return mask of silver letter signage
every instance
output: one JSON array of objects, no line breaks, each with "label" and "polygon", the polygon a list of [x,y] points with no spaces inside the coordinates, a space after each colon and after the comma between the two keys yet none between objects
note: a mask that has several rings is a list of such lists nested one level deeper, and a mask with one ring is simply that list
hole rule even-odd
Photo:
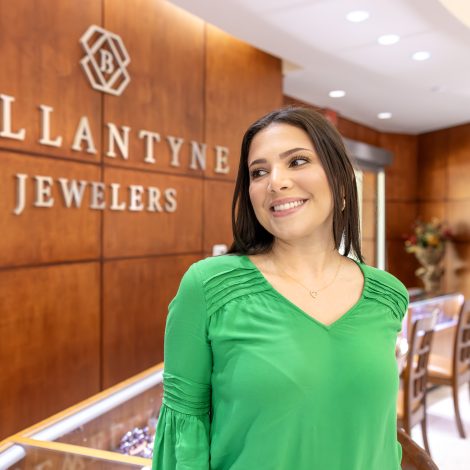
[{"label": "silver letter signage", "polygon": [[108,31],[96,25],[91,25],[80,39],[82,45],[87,55],[80,62],[93,88],[114,95],[121,95],[124,90],[130,81],[130,77],[126,68],[130,61],[129,56],[122,40],[117,34]]},{"label": "silver letter signage", "polygon": [[2,103],[3,112],[2,113],[3,118],[2,121],[2,128],[0,128],[0,137],[14,139],[22,141],[25,140],[25,134],[26,132],[24,128],[19,130],[18,132],[12,132],[11,116],[12,114],[11,109],[11,105],[15,100],[15,98],[11,96],[3,94],[0,94],[0,100]]}]

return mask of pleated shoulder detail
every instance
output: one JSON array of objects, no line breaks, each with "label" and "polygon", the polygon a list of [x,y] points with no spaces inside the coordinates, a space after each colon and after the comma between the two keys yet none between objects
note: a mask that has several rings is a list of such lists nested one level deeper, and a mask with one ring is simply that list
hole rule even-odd
[{"label": "pleated shoulder detail", "polygon": [[223,307],[228,303],[244,296],[262,292],[269,291],[269,286],[264,279],[254,267],[246,262],[243,257],[232,255],[226,255],[200,261],[196,264],[201,276],[205,298],[208,318]]},{"label": "pleated shoulder detail", "polygon": [[405,286],[395,277],[389,273],[367,265],[365,269],[367,275],[364,287],[364,297],[374,300],[390,308],[393,315],[397,320],[401,322],[408,308],[409,298],[408,292]]}]

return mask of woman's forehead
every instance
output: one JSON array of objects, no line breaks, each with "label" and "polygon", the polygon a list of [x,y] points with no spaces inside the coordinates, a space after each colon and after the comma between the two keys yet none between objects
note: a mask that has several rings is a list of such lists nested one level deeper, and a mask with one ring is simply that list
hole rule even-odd
[{"label": "woman's forehead", "polygon": [[251,142],[249,154],[250,158],[256,158],[266,156],[261,154],[265,152],[278,154],[279,155],[294,148],[305,149],[313,151],[315,150],[312,142],[309,136],[304,130],[290,124],[278,123],[273,123],[257,133]]}]

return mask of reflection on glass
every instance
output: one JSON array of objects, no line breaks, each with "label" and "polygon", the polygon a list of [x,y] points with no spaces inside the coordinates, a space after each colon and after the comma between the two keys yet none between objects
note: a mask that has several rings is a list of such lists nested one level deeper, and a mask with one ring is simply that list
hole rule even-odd
[{"label": "reflection on glass", "polygon": [[[69,432],[60,437],[55,441],[97,449],[106,450],[149,458],[145,450],[149,446],[144,446],[144,434],[149,434],[152,445],[158,416],[162,401],[163,388],[161,382],[107,412]],[[127,433],[135,433],[133,437]]]},{"label": "reflection on glass", "polygon": [[22,444],[13,447],[22,450],[17,461],[13,461],[7,464],[3,454],[7,454],[8,450],[0,454],[0,469],[5,470],[9,469],[14,470],[98,470],[116,470],[137,469],[142,470],[147,467],[141,465],[108,460],[100,458],[92,457],[57,451],[40,447],[31,446]]}]

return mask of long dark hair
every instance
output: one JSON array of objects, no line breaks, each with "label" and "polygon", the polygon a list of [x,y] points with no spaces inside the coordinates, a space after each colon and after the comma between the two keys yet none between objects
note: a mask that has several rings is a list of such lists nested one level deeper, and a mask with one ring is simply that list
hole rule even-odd
[{"label": "long dark hair", "polygon": [[[255,215],[251,202],[249,194],[250,177],[248,167],[248,156],[252,140],[257,133],[274,123],[283,123],[297,127],[305,131],[309,136],[326,174],[333,197],[334,208],[332,229],[336,250],[340,247],[342,239],[344,239],[344,255],[351,254],[363,263],[360,246],[358,196],[355,176],[352,164],[346,152],[341,136],[332,124],[313,108],[289,106],[269,113],[252,124],[246,131],[242,141],[240,161],[232,205],[232,226],[234,241],[228,253],[247,254],[256,254],[268,252],[272,247],[275,238],[260,224]],[[343,196],[345,200],[345,207],[343,211]]]}]

